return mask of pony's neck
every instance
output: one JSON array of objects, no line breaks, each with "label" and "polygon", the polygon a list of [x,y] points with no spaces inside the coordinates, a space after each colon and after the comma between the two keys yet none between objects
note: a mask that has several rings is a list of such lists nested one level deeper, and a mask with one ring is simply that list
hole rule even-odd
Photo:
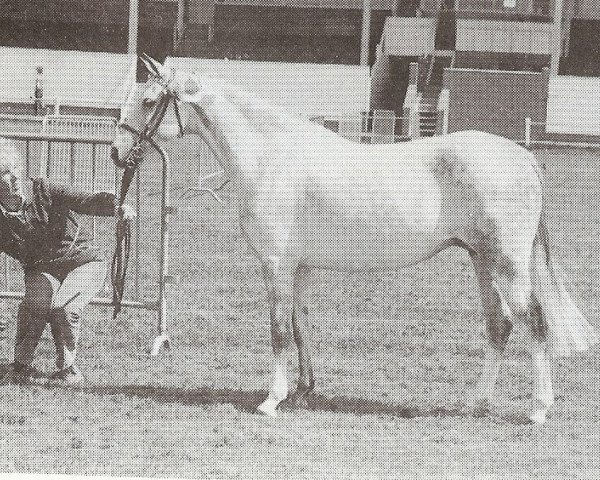
[{"label": "pony's neck", "polygon": [[194,109],[198,115],[198,128],[200,135],[206,139],[210,146],[218,150],[219,161],[229,178],[254,175],[261,165],[261,161],[268,156],[268,140],[276,135],[284,129],[289,129],[294,120],[279,111],[260,104],[260,102],[243,93],[227,91],[215,94],[211,101],[205,105],[194,104]]}]

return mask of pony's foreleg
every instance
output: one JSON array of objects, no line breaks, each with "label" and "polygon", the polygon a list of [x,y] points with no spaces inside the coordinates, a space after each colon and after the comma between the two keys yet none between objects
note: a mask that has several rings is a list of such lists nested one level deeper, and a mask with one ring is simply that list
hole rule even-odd
[{"label": "pony's foreleg", "polygon": [[292,344],[292,337],[290,325],[292,306],[292,280],[291,275],[286,275],[278,269],[278,263],[275,259],[263,265],[263,273],[267,288],[270,313],[270,324],[272,347],[274,356],[273,363],[273,377],[268,396],[258,407],[258,411],[273,417],[277,415],[277,408],[280,403],[287,398],[288,392],[287,370]]},{"label": "pony's foreleg", "polygon": [[533,371],[533,396],[532,394],[533,406],[532,411],[529,417],[532,422],[537,423],[544,423],[548,412],[554,403],[554,397],[552,383],[552,371],[553,369],[551,356],[547,354],[546,329],[542,316],[541,308],[534,306],[530,310],[530,319],[532,331],[531,348],[530,347]]},{"label": "pony's foreleg", "polygon": [[313,389],[315,384],[314,380],[312,364],[310,359],[309,340],[305,330],[307,325],[308,315],[308,310],[305,295],[307,284],[307,279],[311,271],[305,267],[301,266],[296,269],[294,277],[293,304],[292,324],[294,339],[296,345],[298,349],[299,371],[299,378],[297,388],[288,400],[291,405],[295,407],[306,406],[306,397]]},{"label": "pony's foreleg", "polygon": [[494,391],[500,369],[502,357],[502,351],[499,349],[489,341],[485,348],[485,353],[482,372],[476,386],[473,398],[473,406],[478,410],[486,411],[493,402]]}]

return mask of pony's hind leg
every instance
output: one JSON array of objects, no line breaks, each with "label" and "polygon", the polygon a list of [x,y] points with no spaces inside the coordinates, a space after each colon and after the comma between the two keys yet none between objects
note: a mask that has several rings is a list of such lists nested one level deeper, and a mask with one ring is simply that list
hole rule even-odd
[{"label": "pony's hind leg", "polygon": [[536,424],[545,422],[547,412],[554,403],[551,374],[552,370],[551,362],[546,353],[546,329],[541,308],[533,295],[529,266],[529,261],[513,257],[505,257],[504,267],[501,274],[494,275],[493,285],[497,290],[504,309],[507,309],[513,322],[521,323],[532,330],[532,341],[530,349],[532,359],[534,387],[533,392],[533,409],[529,415],[529,419]]},{"label": "pony's hind leg", "polygon": [[503,299],[484,260],[476,255],[472,255],[474,265],[480,289],[481,299],[485,321],[487,343],[485,349],[485,354],[482,372],[475,389],[472,404],[477,410],[486,410],[493,401],[494,390],[501,365],[502,355],[511,332],[513,324],[510,319],[510,311]]},{"label": "pony's hind leg", "polygon": [[291,354],[292,340],[290,321],[292,314],[292,275],[288,274],[279,267],[279,258],[272,258],[267,262],[263,263],[263,275],[266,283],[270,314],[270,324],[272,347],[274,356],[273,365],[273,377],[267,398],[256,408],[260,412],[275,418],[279,404],[287,398],[288,392],[287,369]]}]

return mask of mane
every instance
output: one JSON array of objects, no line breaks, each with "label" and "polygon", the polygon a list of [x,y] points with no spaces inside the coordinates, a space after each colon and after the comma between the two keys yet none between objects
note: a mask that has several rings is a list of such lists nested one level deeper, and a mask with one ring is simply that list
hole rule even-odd
[{"label": "mane", "polygon": [[312,137],[314,141],[323,142],[344,143],[348,141],[334,132],[309,120],[289,113],[282,107],[276,105],[242,88],[228,84],[224,84],[221,80],[195,73],[194,77],[202,84],[206,85],[218,95],[235,108],[250,128],[268,137],[275,133],[284,131],[289,132],[292,137]]},{"label": "mane", "polygon": [[208,85],[218,93],[222,95],[224,99],[235,106],[243,117],[247,120],[250,125],[265,133],[275,130],[289,130],[302,120],[287,112],[284,108],[274,105],[269,101],[259,97],[252,93],[242,88],[228,84],[224,85],[215,79],[196,74],[196,78]]}]

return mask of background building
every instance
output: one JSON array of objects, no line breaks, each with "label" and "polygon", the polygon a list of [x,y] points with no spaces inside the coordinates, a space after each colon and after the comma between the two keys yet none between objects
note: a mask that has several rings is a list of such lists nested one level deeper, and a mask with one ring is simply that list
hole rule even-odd
[{"label": "background building", "polygon": [[[174,54],[181,56],[332,63],[357,63],[359,59],[363,0],[27,0],[5,0],[0,17],[0,45],[34,48],[68,49],[125,53],[128,48],[128,36],[137,35],[137,49],[161,58]],[[600,2],[596,0],[370,0],[370,62],[374,61],[375,48],[384,33],[387,43],[383,46],[387,55],[400,58],[430,54],[433,49],[455,50],[458,64],[499,68],[537,68],[555,56],[556,71],[581,75],[599,74],[598,61],[600,50]],[[383,28],[388,16],[414,19],[410,21],[391,21]],[[548,39],[550,51],[540,47]],[[130,29],[131,21],[137,21],[137,28]],[[420,19],[435,19],[432,24]]]}]

